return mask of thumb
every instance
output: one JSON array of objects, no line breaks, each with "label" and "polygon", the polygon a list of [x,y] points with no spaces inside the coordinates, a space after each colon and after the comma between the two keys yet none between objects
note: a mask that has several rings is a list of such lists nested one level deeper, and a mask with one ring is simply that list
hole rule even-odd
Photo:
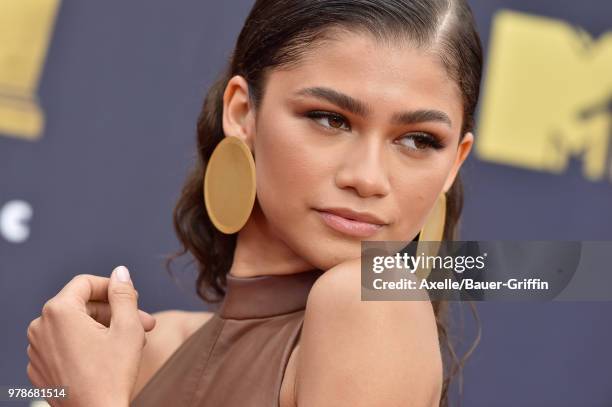
[{"label": "thumb", "polygon": [[138,328],[142,329],[137,303],[137,294],[130,277],[128,269],[124,266],[118,266],[112,272],[108,287],[108,300],[111,310],[110,329],[123,331]]}]

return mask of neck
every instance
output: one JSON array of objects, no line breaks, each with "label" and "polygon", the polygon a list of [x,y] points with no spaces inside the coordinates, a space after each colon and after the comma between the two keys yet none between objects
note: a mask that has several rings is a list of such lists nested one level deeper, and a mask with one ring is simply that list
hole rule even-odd
[{"label": "neck", "polygon": [[282,275],[298,273],[312,270],[315,268],[299,256],[292,250],[272,231],[256,199],[252,214],[244,227],[238,233],[233,261],[229,274],[238,277],[252,277],[264,275]]}]

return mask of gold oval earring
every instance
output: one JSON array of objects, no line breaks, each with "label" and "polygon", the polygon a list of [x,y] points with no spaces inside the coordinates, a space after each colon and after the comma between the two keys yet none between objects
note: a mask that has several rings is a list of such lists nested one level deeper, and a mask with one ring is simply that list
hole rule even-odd
[{"label": "gold oval earring", "polygon": [[418,241],[441,241],[443,237],[446,215],[446,195],[443,191],[438,197],[436,202],[419,234],[419,238]]},{"label": "gold oval earring", "polygon": [[254,158],[247,144],[238,137],[226,136],[215,148],[207,164],[204,177],[204,199],[207,212],[214,226],[223,233],[230,234],[238,232],[246,223],[253,209],[256,193],[256,178]]},{"label": "gold oval earring", "polygon": [[[446,194],[442,191],[427,218],[425,223],[420,232],[417,245],[417,256],[422,253],[426,256],[434,256],[438,254],[443,237],[446,218],[446,209],[447,203]],[[426,267],[422,267],[414,273],[421,279],[427,278],[431,272],[431,268]]]}]

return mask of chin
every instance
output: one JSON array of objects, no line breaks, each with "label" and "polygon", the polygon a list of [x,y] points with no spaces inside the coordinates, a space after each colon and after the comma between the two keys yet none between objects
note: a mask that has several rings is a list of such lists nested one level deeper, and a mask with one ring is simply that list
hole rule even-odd
[{"label": "chin", "polygon": [[386,227],[384,227],[374,235],[368,238],[347,235],[332,229],[323,222],[315,209],[313,209],[301,219],[296,219],[294,224],[300,226],[290,231],[286,230],[291,234],[285,236],[296,254],[304,259],[315,268],[322,270],[327,270],[341,263],[361,256],[361,240],[384,240],[382,233]]},{"label": "chin", "polygon": [[317,244],[309,248],[307,257],[309,258],[309,262],[317,268],[321,270],[327,270],[341,263],[361,256],[361,243],[353,241],[324,241],[320,240]]}]

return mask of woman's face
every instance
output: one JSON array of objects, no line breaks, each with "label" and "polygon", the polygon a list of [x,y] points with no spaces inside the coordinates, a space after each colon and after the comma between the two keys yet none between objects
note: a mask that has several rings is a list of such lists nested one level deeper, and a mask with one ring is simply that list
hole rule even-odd
[{"label": "woman's face", "polygon": [[[460,144],[463,106],[459,88],[450,78],[436,55],[407,46],[383,46],[368,35],[345,32],[309,53],[298,65],[288,70],[275,70],[270,72],[261,105],[256,113],[251,109],[245,115],[247,122],[239,117],[245,111],[237,108],[229,110],[229,124],[224,123],[226,134],[242,135],[252,149],[256,162],[257,200],[269,230],[298,255],[320,269],[326,269],[347,259],[360,256],[360,240],[412,240],[422,227],[439,194],[449,189],[472,144],[472,134],[467,134]],[[323,211],[340,208],[373,215],[383,226],[348,224],[353,232],[341,229],[346,222]],[[229,83],[246,91],[245,81],[235,76]]]}]

